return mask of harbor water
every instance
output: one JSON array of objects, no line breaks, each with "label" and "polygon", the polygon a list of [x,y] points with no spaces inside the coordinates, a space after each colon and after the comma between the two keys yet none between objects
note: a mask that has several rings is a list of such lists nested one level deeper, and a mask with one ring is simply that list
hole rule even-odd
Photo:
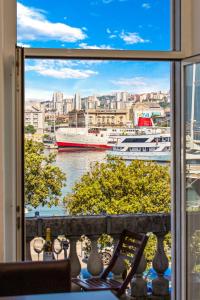
[{"label": "harbor water", "polygon": [[[66,182],[66,186],[62,190],[62,198],[66,196],[71,193],[73,188],[74,184],[80,180],[83,174],[90,170],[91,165],[97,162],[106,161],[106,156],[112,154],[112,152],[108,150],[102,150],[100,151],[96,150],[86,151],[80,149],[79,151],[63,152],[57,152],[56,156],[56,160],[55,164],[65,173],[67,179]],[[57,207],[54,206],[50,208],[46,206],[40,206],[35,209],[31,207],[27,207],[26,212],[26,217],[33,217],[37,214],[42,217],[47,216],[63,216],[68,214],[66,209],[62,204],[62,199]],[[157,163],[161,164],[165,164],[165,162],[157,161]],[[132,160],[126,160],[126,163],[128,163]],[[47,152],[53,150],[47,150]]]},{"label": "harbor water", "polygon": [[[102,161],[106,159],[107,151],[80,151],[82,150],[74,152],[57,152],[56,159],[56,165],[61,168],[61,170],[65,173],[67,178],[66,182],[66,186],[62,190],[62,197],[66,196],[67,194],[71,192],[74,185],[80,179],[83,174],[90,170],[90,165],[98,161]],[[49,208],[45,206],[46,207],[39,207],[35,209],[31,207],[28,207],[28,212],[26,213],[26,217],[31,217],[35,216],[35,213],[38,212],[40,216],[60,216],[67,215],[67,210],[62,206],[61,202],[60,205],[56,207]]]}]

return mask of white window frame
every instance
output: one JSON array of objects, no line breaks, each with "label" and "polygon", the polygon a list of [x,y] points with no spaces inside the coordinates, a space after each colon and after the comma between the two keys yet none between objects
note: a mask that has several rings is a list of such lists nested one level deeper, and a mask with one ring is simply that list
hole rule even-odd
[{"label": "white window frame", "polygon": [[[16,0],[0,1],[0,18],[1,22],[0,31],[0,39],[2,42],[0,49],[0,114],[1,123],[0,145],[0,194],[1,198],[0,203],[1,212],[0,225],[0,237],[3,242],[3,246],[0,250],[0,259],[11,260],[20,259],[23,255],[21,244],[16,242],[22,238],[21,226],[15,235],[16,225],[15,220],[17,219],[18,226],[23,224],[21,217],[23,211],[20,205],[23,192],[22,184],[23,180],[22,172],[23,158],[21,154],[22,144],[21,146],[22,136],[21,126],[23,122],[23,106],[21,100],[23,97],[22,87],[23,75],[23,64],[17,64],[25,58],[50,58],[55,57],[59,58],[94,59],[111,59],[144,60],[173,61],[172,71],[172,75],[176,82],[173,86],[174,101],[172,101],[173,121],[172,127],[173,159],[174,163],[173,172],[173,195],[174,203],[172,209],[172,229],[176,243],[176,248],[173,252],[177,254],[175,267],[177,274],[182,272],[180,259],[181,249],[181,241],[180,243],[182,221],[181,216],[181,183],[183,162],[180,158],[181,144],[181,111],[181,69],[180,65],[182,59],[192,55],[191,44],[191,1],[187,0],[172,0],[172,41],[173,47],[172,51],[153,51],[97,50],[31,49],[25,49],[22,56],[18,49],[15,56],[14,50],[16,41]],[[181,295],[182,289],[181,278],[180,276],[175,279],[174,299],[184,299],[184,294]],[[16,82],[12,79],[14,78],[14,65],[17,57]],[[9,122],[4,116],[10,112],[12,117]],[[16,146],[8,150],[8,144]],[[17,89],[16,101],[13,96]]]}]

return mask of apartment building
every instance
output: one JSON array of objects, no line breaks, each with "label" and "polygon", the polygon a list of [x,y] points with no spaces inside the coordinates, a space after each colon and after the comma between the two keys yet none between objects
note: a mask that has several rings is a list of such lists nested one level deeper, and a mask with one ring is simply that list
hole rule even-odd
[{"label": "apartment building", "polygon": [[36,129],[37,133],[43,133],[44,131],[45,113],[40,109],[36,107],[32,106],[31,107],[27,107],[25,108],[24,125],[25,127],[29,125],[31,125]]}]

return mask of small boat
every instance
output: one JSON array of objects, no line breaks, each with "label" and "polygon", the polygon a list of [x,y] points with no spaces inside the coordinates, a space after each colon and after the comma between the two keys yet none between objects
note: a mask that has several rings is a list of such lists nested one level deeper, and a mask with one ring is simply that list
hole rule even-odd
[{"label": "small boat", "polygon": [[58,146],[54,143],[47,143],[49,144],[44,144],[45,148],[48,149],[58,149]]}]

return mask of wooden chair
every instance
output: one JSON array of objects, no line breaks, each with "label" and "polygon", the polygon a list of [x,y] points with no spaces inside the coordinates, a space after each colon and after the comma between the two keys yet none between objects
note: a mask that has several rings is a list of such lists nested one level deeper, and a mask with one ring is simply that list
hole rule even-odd
[{"label": "wooden chair", "polygon": [[36,294],[65,292],[69,292],[71,289],[70,260],[59,260],[57,261],[33,262],[0,263],[0,296],[10,296],[25,295]]},{"label": "wooden chair", "polygon": [[[121,296],[124,292],[136,272],[140,262],[145,247],[148,240],[147,235],[143,234],[133,233],[127,230],[124,230],[121,235],[117,246],[111,259],[109,264],[100,277],[96,278],[82,279],[76,278],[72,278],[72,282],[80,286],[84,290],[90,291],[105,290],[112,290],[116,291],[118,296]],[[120,256],[124,259],[130,261],[130,267],[122,283],[113,279],[109,279],[108,276],[109,272],[112,272],[112,268],[113,268],[117,260]]]}]

